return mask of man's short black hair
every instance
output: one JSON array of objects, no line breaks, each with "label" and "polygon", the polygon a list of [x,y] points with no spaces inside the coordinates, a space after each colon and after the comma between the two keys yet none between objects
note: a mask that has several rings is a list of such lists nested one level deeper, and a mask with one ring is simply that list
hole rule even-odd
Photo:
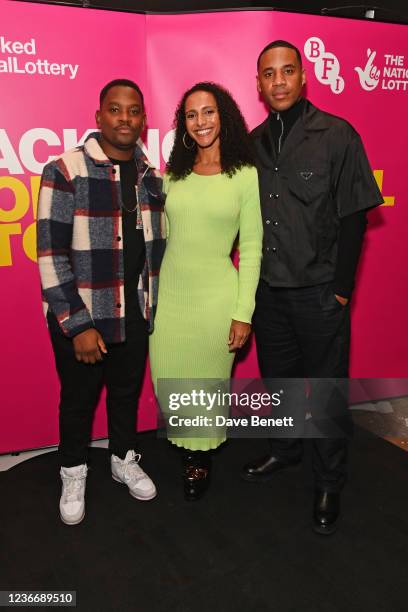
[{"label": "man's short black hair", "polygon": [[260,59],[263,54],[269,50],[278,47],[283,47],[288,48],[294,50],[298,59],[300,65],[302,68],[302,58],[299,49],[291,43],[287,41],[283,40],[276,40],[266,45],[260,53],[257,60],[257,69],[259,70]]},{"label": "man's short black hair", "polygon": [[101,107],[104,99],[110,89],[114,87],[119,86],[129,87],[135,90],[139,95],[141,99],[143,110],[144,108],[144,99],[143,94],[139,86],[134,82],[130,80],[126,79],[115,79],[106,84],[102,89],[99,96],[100,106]]}]

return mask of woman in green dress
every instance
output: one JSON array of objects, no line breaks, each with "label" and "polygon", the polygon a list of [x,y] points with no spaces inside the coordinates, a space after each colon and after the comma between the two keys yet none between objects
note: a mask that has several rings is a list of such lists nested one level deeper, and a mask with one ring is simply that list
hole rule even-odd
[{"label": "woman in green dress", "polygon": [[[155,329],[150,342],[150,364],[157,397],[167,423],[169,440],[183,449],[184,492],[187,499],[199,499],[209,485],[210,452],[225,441],[225,427],[215,425],[216,408],[202,405],[200,392],[217,392],[217,381],[227,381],[230,377],[235,354],[249,338],[259,276],[262,245],[262,230],[257,173],[254,166],[251,142],[243,116],[229,92],[215,83],[203,82],[195,85],[184,94],[176,111],[175,122],[175,140],[168,164],[164,181],[166,196],[167,246],[161,268]],[[238,237],[239,269],[234,268],[230,255]],[[186,406],[188,401],[179,402],[182,392],[190,397],[196,391],[194,405]],[[202,417],[189,423],[186,418]]]}]

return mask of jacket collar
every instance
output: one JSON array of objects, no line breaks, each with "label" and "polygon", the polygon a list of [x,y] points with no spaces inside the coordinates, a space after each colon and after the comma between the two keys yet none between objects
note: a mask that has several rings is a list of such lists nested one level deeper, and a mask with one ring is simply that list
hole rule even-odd
[{"label": "jacket collar", "polygon": [[316,107],[307,99],[305,107],[301,120],[305,130],[309,130],[318,131],[327,129],[330,127],[330,123],[327,114],[323,112]]},{"label": "jacket collar", "polygon": [[[97,165],[108,165],[112,166],[111,160],[107,157],[100,144],[100,132],[92,132],[86,139],[84,145],[84,153]],[[146,166],[153,169],[154,167],[148,160],[138,144],[136,145],[134,153],[134,159],[139,168],[142,166]]]},{"label": "jacket collar", "polygon": [[[298,145],[304,138],[307,131],[321,131],[330,128],[329,116],[325,113],[321,111],[307,99],[302,115],[292,128],[283,147],[280,159],[284,158],[293,147]],[[269,133],[269,114],[264,122],[257,127],[253,133],[256,143],[256,147],[259,158],[265,165],[270,166],[275,165],[276,154],[274,146]],[[287,142],[289,142],[289,150]]]},{"label": "jacket collar", "polygon": [[[330,125],[327,115],[315,106],[307,99],[301,118],[301,124],[305,130],[318,131],[328,129]],[[261,138],[263,133],[268,128],[269,114],[264,122],[256,129],[255,138]]]}]

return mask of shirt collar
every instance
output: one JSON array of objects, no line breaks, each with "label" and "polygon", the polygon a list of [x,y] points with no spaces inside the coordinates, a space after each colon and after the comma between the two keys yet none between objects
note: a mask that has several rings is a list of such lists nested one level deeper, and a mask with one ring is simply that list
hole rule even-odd
[{"label": "shirt collar", "polygon": [[305,98],[299,98],[297,102],[292,106],[288,109],[280,112],[274,111],[270,111],[269,118],[272,122],[278,115],[282,118],[283,123],[288,122],[293,124],[303,113],[306,102]]},{"label": "shirt collar", "polygon": [[304,129],[314,131],[326,130],[330,127],[330,123],[329,119],[330,115],[321,111],[316,107],[308,100],[306,100],[302,117],[302,121]]},{"label": "shirt collar", "polygon": [[[87,156],[91,158],[96,165],[112,165],[111,160],[106,156],[100,144],[100,132],[93,132],[86,138],[84,145],[84,151]],[[138,167],[146,166],[153,169],[154,167],[149,161],[138,144],[136,146],[134,152],[134,158]]]}]

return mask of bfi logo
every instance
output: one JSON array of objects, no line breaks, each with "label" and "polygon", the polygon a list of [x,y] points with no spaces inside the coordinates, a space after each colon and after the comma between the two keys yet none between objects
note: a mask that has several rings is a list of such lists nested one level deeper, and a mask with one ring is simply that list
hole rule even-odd
[{"label": "bfi logo", "polygon": [[314,69],[316,77],[321,84],[330,86],[331,90],[334,94],[340,94],[344,90],[345,84],[344,80],[340,74],[340,63],[337,57],[333,53],[325,51],[325,46],[322,40],[317,37],[311,37],[305,42],[304,49],[305,57],[314,64]]}]

